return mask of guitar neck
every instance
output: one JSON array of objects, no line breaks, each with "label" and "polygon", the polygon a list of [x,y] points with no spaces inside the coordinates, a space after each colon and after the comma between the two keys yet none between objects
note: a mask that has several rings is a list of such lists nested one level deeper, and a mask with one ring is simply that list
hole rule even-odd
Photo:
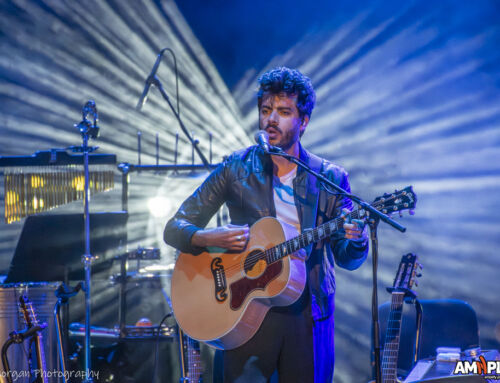
[{"label": "guitar neck", "polygon": [[182,375],[180,381],[188,383],[201,383],[202,381],[201,376],[203,372],[202,370],[200,348],[199,342],[189,337],[179,328],[178,334],[179,336],[180,354]]},{"label": "guitar neck", "polygon": [[44,350],[43,345],[43,340],[42,336],[40,332],[38,332],[34,337],[35,339],[36,355],[38,366],[39,373],[39,377],[38,381],[42,383],[47,383],[47,373],[46,375],[47,370],[46,366]]},{"label": "guitar neck", "polygon": [[330,236],[342,229],[345,219],[359,219],[365,215],[365,211],[358,209],[352,211],[344,218],[340,217],[325,223],[313,229],[308,230],[301,234],[274,247],[270,248],[265,251],[265,255],[267,263],[270,264],[277,262],[284,257],[297,251],[313,243],[317,242]]},{"label": "guitar neck", "polygon": [[[344,217],[339,217],[323,224],[313,229],[308,230],[301,234],[276,246],[266,250],[264,253],[265,258],[268,264],[274,263],[286,256],[295,252],[307,246],[312,243],[317,242],[330,236],[341,229],[346,220],[363,218],[367,217],[368,213],[365,209],[357,209],[352,211]],[[396,191],[391,194],[385,194],[381,197],[377,197],[371,205],[373,207],[385,214],[414,208],[416,203],[416,196],[413,191],[411,185],[400,191]]]},{"label": "guitar neck", "polygon": [[[35,382],[40,383],[48,383],[47,372],[44,350],[43,343],[43,338],[40,330],[33,335],[33,340],[35,348],[37,367],[36,379]],[[20,306],[26,323],[29,328],[39,325],[38,321],[33,305],[26,296],[20,296]]]},{"label": "guitar neck", "polygon": [[397,365],[399,350],[401,327],[401,322],[404,298],[405,296],[405,292],[392,292],[391,309],[387,326],[382,361],[382,383],[397,383]]},{"label": "guitar neck", "polygon": [[195,383],[201,382],[201,377],[202,371],[200,350],[200,346],[199,342],[185,335],[187,347],[186,349],[188,362],[187,364],[189,381]]}]

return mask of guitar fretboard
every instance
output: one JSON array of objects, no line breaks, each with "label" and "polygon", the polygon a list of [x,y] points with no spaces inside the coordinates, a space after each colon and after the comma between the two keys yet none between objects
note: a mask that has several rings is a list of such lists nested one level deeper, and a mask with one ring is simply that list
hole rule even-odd
[{"label": "guitar fretboard", "polygon": [[386,331],[386,336],[384,346],[382,362],[382,383],[397,383],[397,365],[400,341],[401,323],[403,304],[405,292],[392,292],[391,309]]},{"label": "guitar fretboard", "polygon": [[[314,228],[303,233],[274,247],[268,249],[264,252],[265,258],[268,264],[276,262],[286,256],[308,246],[309,244],[317,242],[332,235],[343,227],[345,221],[344,218],[339,217]],[[362,209],[357,209],[349,213],[346,218],[348,217],[352,219],[358,219],[365,216],[366,211]]]},{"label": "guitar fretboard", "polygon": [[184,335],[186,343],[186,349],[188,365],[188,370],[186,374],[188,378],[190,383],[197,383],[201,382],[201,376],[203,372],[202,370],[200,350],[200,346],[199,342],[191,338],[186,335]]}]

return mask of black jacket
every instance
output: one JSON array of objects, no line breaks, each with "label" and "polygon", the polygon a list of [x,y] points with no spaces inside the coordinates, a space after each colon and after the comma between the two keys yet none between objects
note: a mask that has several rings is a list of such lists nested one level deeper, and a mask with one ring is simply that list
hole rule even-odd
[{"label": "black jacket", "polygon": [[[192,235],[197,231],[204,228],[223,203],[227,205],[232,223],[238,225],[251,225],[261,218],[267,216],[276,216],[273,198],[272,177],[272,161],[259,147],[253,146],[234,153],[210,174],[204,182],[181,206],[175,215],[168,221],[164,233],[164,241],[183,252],[196,253],[203,250],[190,245]],[[343,238],[344,233],[339,232],[327,241],[322,241],[306,249],[307,257],[308,284],[312,299],[312,314],[315,319],[321,319],[332,314],[334,306],[333,299],[335,288],[334,260],[341,267],[352,270],[360,266],[366,257],[368,247],[366,242],[360,243]],[[294,183],[294,195],[302,231],[312,228],[338,216],[343,208],[352,209],[352,203],[348,199],[327,193],[313,176],[299,168]],[[300,158],[314,170],[319,171],[328,178],[349,192],[348,174],[341,168],[308,152],[300,146]]]}]

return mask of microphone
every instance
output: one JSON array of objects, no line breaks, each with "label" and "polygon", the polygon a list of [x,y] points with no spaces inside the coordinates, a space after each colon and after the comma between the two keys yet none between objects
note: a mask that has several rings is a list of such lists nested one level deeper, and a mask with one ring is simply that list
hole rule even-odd
[{"label": "microphone", "polygon": [[270,153],[269,135],[265,130],[260,130],[255,133],[254,138],[254,139],[261,149],[262,148],[265,152]]},{"label": "microphone", "polygon": [[140,98],[136,106],[136,110],[140,111],[146,102],[148,93],[154,78],[158,69],[164,52],[167,48],[163,48],[160,52],[157,57],[156,61],[153,67],[151,72],[146,80],[144,89]]},{"label": "microphone", "polygon": [[83,118],[84,119],[86,119],[88,115],[92,113],[92,115],[96,121],[98,115],[95,101],[93,100],[89,100],[84,106],[82,110]]}]

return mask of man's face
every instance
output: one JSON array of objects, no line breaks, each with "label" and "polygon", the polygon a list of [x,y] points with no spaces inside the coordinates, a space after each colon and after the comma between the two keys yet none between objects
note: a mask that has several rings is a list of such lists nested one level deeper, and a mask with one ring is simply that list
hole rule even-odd
[{"label": "man's face", "polygon": [[269,135],[269,141],[271,145],[281,147],[285,152],[294,145],[298,141],[308,122],[308,116],[301,118],[297,107],[297,96],[284,93],[276,94],[264,93],[259,112],[259,128],[266,131]]}]

